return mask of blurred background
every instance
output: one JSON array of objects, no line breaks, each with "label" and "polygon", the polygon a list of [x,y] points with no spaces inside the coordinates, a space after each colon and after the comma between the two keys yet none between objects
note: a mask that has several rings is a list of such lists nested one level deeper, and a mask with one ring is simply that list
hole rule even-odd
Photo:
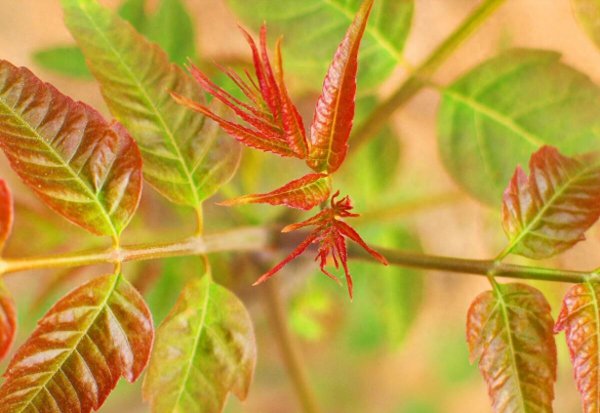
[{"label": "blurred background", "polygon": [[[320,401],[327,413],[375,412],[388,413],[478,413],[491,411],[485,386],[475,366],[470,365],[465,340],[465,314],[471,301],[488,287],[485,278],[455,274],[392,270],[355,263],[352,268],[356,284],[353,303],[344,290],[316,272],[311,261],[306,259],[279,276],[289,310],[289,319]],[[379,151],[393,157],[384,176],[385,196],[362,177],[369,174],[366,164],[353,159],[340,183],[356,200],[358,212],[365,212],[360,224],[364,238],[376,244],[420,248],[428,253],[473,258],[492,258],[505,244],[498,211],[469,198],[448,176],[439,158],[436,136],[436,115],[440,96],[434,89],[424,89],[390,119],[388,142]],[[560,51],[565,62],[600,83],[600,53],[576,23],[568,0],[509,0],[488,22],[462,45],[434,76],[435,82],[444,86],[482,61],[509,47],[530,47]],[[73,42],[63,23],[59,0],[0,0],[0,58],[29,68],[63,92],[108,113],[94,81],[60,75],[41,67],[31,56],[40,49]],[[249,306],[257,331],[259,357],[256,378],[248,399],[242,403],[232,397],[225,411],[229,413],[292,413],[301,411],[283,368],[277,346],[272,337],[260,287],[248,288],[258,273],[246,269],[243,256],[215,256],[216,267],[222,269],[223,283],[233,286]],[[104,245],[102,240],[94,240],[41,205],[6,166],[2,158],[0,172],[12,184],[17,202],[16,226],[6,254],[22,256]],[[247,46],[236,27],[238,21],[225,0],[184,0],[196,27],[197,56],[201,62],[231,62],[242,65],[249,61]],[[16,274],[7,281],[19,304],[20,340],[24,339],[51,304],[81,280],[103,271],[100,267],[75,271]],[[479,2],[472,0],[416,0],[415,13],[405,52],[406,60],[415,66],[449,34]],[[166,315],[186,277],[198,269],[195,259],[173,259],[158,263],[127,264],[124,271],[146,293],[158,323]],[[172,208],[146,185],[140,213],[124,237],[134,241],[172,238],[189,233],[192,214],[184,209]],[[226,195],[272,188],[294,174],[271,157],[265,171],[263,156],[247,150],[238,178],[225,190]],[[241,212],[224,211],[207,204],[208,232],[245,222],[258,223],[281,218],[273,208],[242,207]],[[555,412],[581,411],[562,333],[557,339],[559,348],[559,376],[556,388]],[[600,232],[596,226],[589,233],[587,241],[543,265],[583,269],[599,267]],[[138,385],[121,384],[100,412],[147,412],[141,401]],[[308,118],[317,95],[291,75],[293,93]],[[549,299],[556,317],[566,284],[535,282]],[[408,74],[400,67],[376,93],[385,98]],[[382,226],[395,229],[394,241],[380,234]],[[120,1],[106,0],[101,2],[116,9]],[[148,0],[149,13],[159,2]]]}]

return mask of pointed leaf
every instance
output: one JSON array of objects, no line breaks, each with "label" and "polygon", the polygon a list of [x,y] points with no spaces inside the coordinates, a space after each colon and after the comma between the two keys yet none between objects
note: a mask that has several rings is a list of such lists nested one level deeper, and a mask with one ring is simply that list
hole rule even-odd
[{"label": "pointed leaf", "polygon": [[596,413],[600,408],[600,343],[598,338],[600,331],[600,282],[587,282],[586,283],[573,286],[564,297],[563,304],[555,326],[555,332],[565,331],[566,339],[570,354],[578,389],[581,394],[584,413]]},{"label": "pointed leaf", "polygon": [[129,130],[138,143],[144,159],[144,174],[147,181],[172,202],[197,207],[233,176],[240,157],[239,145],[227,137],[222,136],[213,123],[177,104],[170,96],[171,91],[201,102],[203,98],[200,89],[194,80],[190,78],[176,65],[170,64],[165,53],[140,35],[128,24],[93,0],[62,0],[66,24],[84,53],[92,72],[100,83],[103,95],[111,111]]},{"label": "pointed leaf", "polygon": [[221,413],[229,391],[241,399],[245,399],[253,375],[256,358],[256,345],[251,321],[243,304],[234,294],[215,283],[206,276],[201,279],[195,279],[187,284],[170,314],[158,329],[155,347],[143,387],[144,398],[151,403],[153,413],[192,412]]},{"label": "pointed leaf", "polygon": [[95,279],[74,290],[52,307],[39,323],[38,327],[13,358],[5,374],[6,380],[0,388],[0,405],[3,413],[32,412],[75,412],[86,413],[99,409],[121,376],[133,383],[140,375],[148,362],[153,339],[153,331],[151,315],[139,293],[120,275],[107,275]]},{"label": "pointed leaf", "polygon": [[50,207],[71,221],[95,234],[118,237],[136,210],[140,198],[142,182],[140,153],[135,143],[124,128],[118,123],[109,124],[91,107],[83,103],[74,101],[61,93],[52,86],[41,81],[25,68],[18,68],[5,61],[0,61],[0,146],[6,154],[12,167],[29,187]]},{"label": "pointed leaf", "polygon": [[17,319],[15,303],[10,293],[5,286],[4,281],[0,279],[0,359],[2,359],[6,356],[14,341],[16,334]]},{"label": "pointed leaf", "polygon": [[598,26],[598,22],[600,18],[600,2],[597,0],[571,0],[572,8],[577,20],[580,25],[595,44],[596,46],[600,48],[600,29]]},{"label": "pointed leaf", "polygon": [[444,90],[438,118],[439,145],[443,162],[454,179],[476,198],[496,206],[516,166],[527,162],[531,153],[545,145],[556,146],[563,154],[572,155],[600,149],[600,88],[585,75],[562,63],[558,53],[543,50],[517,49],[504,52],[475,68]]},{"label": "pointed leaf", "polygon": [[331,190],[330,179],[327,175],[321,174],[310,174],[293,181],[274,191],[264,194],[257,194],[244,196],[221,202],[218,204],[227,206],[251,203],[265,203],[273,205],[285,205],[289,207],[305,210],[309,210],[328,199]]},{"label": "pointed leaf", "polygon": [[553,386],[556,378],[556,348],[552,332],[553,324],[550,307],[543,295],[537,290],[525,284],[506,284],[497,286],[494,292],[488,291],[479,295],[469,308],[467,322],[467,339],[472,361],[479,359],[479,368],[487,384],[494,412],[499,413],[551,413],[554,394]]},{"label": "pointed leaf", "polygon": [[336,171],[345,159],[348,148],[348,141],[354,116],[356,87],[356,78],[358,66],[358,53],[360,44],[374,0],[365,0],[339,46],[323,83],[323,90],[316,107],[313,121],[311,127],[309,156],[307,163],[314,171],[332,173]]},{"label": "pointed leaf", "polygon": [[[251,0],[226,0],[232,9],[243,22],[257,31],[263,22],[267,22],[273,33],[284,35],[286,47],[286,69],[306,86],[314,89],[318,87],[331,61],[331,57],[361,4],[363,0]],[[379,85],[404,61],[403,50],[410,30],[415,1],[411,0],[376,0],[373,7],[373,18],[366,30],[363,42],[368,53],[360,56],[360,65],[359,82],[361,90]]]},{"label": "pointed leaf", "polygon": [[13,203],[12,194],[5,180],[0,178],[0,252],[1,252],[11,233],[14,219]]},{"label": "pointed leaf", "polygon": [[555,148],[544,146],[532,155],[529,166],[530,174],[529,179],[519,166],[504,194],[502,211],[504,228],[510,239],[510,245],[506,250],[532,258],[545,258],[567,249],[584,238],[584,232],[600,217],[600,161],[595,157],[589,157],[579,160],[562,156]]}]

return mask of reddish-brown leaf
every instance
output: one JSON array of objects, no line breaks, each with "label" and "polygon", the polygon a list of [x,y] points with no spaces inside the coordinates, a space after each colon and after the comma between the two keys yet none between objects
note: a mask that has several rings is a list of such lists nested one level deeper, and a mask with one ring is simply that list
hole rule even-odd
[{"label": "reddish-brown leaf", "polygon": [[190,71],[201,87],[226,105],[247,126],[228,121],[203,103],[175,94],[175,98],[179,103],[207,116],[219,123],[223,130],[245,145],[264,151],[272,152],[285,157],[297,157],[303,159],[307,157],[308,147],[303,123],[298,111],[290,98],[284,82],[280,45],[279,41],[276,50],[276,66],[275,71],[270,62],[267,49],[266,26],[262,26],[260,36],[260,47],[258,47],[250,35],[241,29],[251,49],[255,71],[255,80],[247,73],[247,81],[229,69],[222,69],[227,75],[240,89],[248,99],[247,103],[239,100],[218,86],[196,67],[191,65]]},{"label": "reddish-brown leaf", "polygon": [[0,250],[1,252],[11,232],[14,218],[13,203],[12,194],[5,180],[0,179]]},{"label": "reddish-brown leaf", "polygon": [[310,137],[310,150],[307,163],[314,171],[333,173],[338,169],[345,159],[348,148],[348,141],[354,117],[355,107],[356,81],[359,47],[374,0],[365,0],[337,50],[324,80],[322,93],[317,103],[311,128]]},{"label": "reddish-brown leaf", "polygon": [[2,359],[6,356],[14,341],[16,333],[17,320],[15,303],[11,295],[4,284],[5,283],[0,279],[0,359]]},{"label": "reddish-brown leaf", "polygon": [[347,256],[346,237],[357,243],[373,256],[376,260],[383,264],[388,265],[387,259],[368,246],[358,233],[342,220],[344,218],[355,217],[359,215],[351,212],[352,204],[348,195],[338,201],[339,190],[331,198],[330,207],[324,209],[314,216],[302,222],[285,227],[281,232],[288,232],[309,226],[317,226],[306,239],[282,261],[258,279],[253,285],[260,284],[270,278],[291,261],[299,256],[313,243],[319,243],[316,259],[319,263],[321,271],[327,276],[338,282],[338,278],[325,268],[330,257],[337,269],[341,265],[344,272],[350,297],[353,295],[353,285],[352,278],[347,265]]},{"label": "reddish-brown leaf", "polygon": [[119,123],[107,123],[99,113],[86,104],[74,101],[50,85],[41,81],[26,68],[18,68],[5,61],[0,61],[0,145],[6,154],[12,167],[29,187],[50,207],[71,221],[95,234],[117,237],[130,220],[138,205],[142,187],[141,156],[135,143],[127,132]]},{"label": "reddish-brown leaf", "polygon": [[585,413],[597,413],[600,409],[600,345],[599,341],[600,327],[600,282],[587,282],[572,287],[567,293],[563,301],[563,305],[554,329],[556,333],[564,330],[574,370],[574,374],[578,389],[582,397],[583,409]]},{"label": "reddish-brown leaf", "polygon": [[263,194],[258,194],[248,195],[221,202],[218,204],[227,206],[251,203],[265,203],[273,205],[285,205],[294,208],[305,210],[309,210],[326,200],[329,196],[331,188],[329,176],[322,174],[310,174],[293,181],[276,190]]},{"label": "reddish-brown leaf", "polygon": [[504,194],[502,207],[504,229],[510,239],[509,251],[532,258],[545,258],[565,250],[584,239],[584,232],[600,217],[600,162],[597,157],[588,156],[580,159],[569,158],[561,155],[554,147],[544,146],[532,155],[529,166],[530,174],[529,179],[519,166]]},{"label": "reddish-brown leaf", "polygon": [[115,386],[120,376],[132,382],[138,378],[148,362],[153,339],[153,329],[151,315],[141,296],[121,275],[107,275],[95,279],[77,288],[55,304],[43,318],[34,332],[11,361],[5,374],[6,380],[0,388],[0,413],[34,412],[87,413],[98,409]]},{"label": "reddish-brown leaf", "polygon": [[554,394],[553,386],[556,379],[556,348],[553,335],[553,321],[550,307],[542,293],[526,284],[511,284],[499,285],[492,291],[487,291],[479,295],[469,308],[467,320],[467,339],[472,361],[479,359],[479,367],[487,385],[494,412],[499,413],[551,413]]}]

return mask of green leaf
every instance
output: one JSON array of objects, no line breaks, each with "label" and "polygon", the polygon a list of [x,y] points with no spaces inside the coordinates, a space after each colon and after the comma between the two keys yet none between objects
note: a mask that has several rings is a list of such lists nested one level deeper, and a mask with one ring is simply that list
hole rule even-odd
[{"label": "green leaf", "polygon": [[439,116],[439,143],[443,161],[450,174],[469,192],[480,200],[497,205],[501,198],[505,183],[509,180],[517,164],[525,164],[531,153],[546,144],[556,146],[560,151],[569,155],[589,151],[600,146],[600,90],[588,77],[561,63],[558,53],[536,50],[512,50],[501,54],[472,70],[444,91]]},{"label": "green leaf", "polygon": [[153,413],[195,412],[214,413],[221,413],[229,391],[241,399],[245,399],[253,375],[256,358],[256,347],[252,324],[244,305],[233,293],[213,282],[209,276],[205,276],[201,279],[194,279],[187,284],[170,314],[158,329],[155,347],[143,386],[144,399],[151,403]]},{"label": "green leaf", "polygon": [[62,0],[66,24],[85,54],[92,71],[100,83],[103,95],[111,111],[130,131],[138,143],[144,159],[144,175],[148,182],[171,201],[197,208],[203,200],[212,195],[220,186],[231,178],[237,167],[240,155],[239,145],[227,137],[222,136],[215,124],[179,105],[170,97],[171,91],[200,101],[204,100],[197,84],[177,66],[169,63],[165,53],[133,30],[131,26],[101,6],[94,0]]},{"label": "green leaf", "polygon": [[141,195],[142,182],[140,153],[135,143],[124,128],[118,123],[108,123],[92,107],[80,102],[75,102],[48,84],[44,83],[25,68],[18,68],[5,61],[0,61],[0,146],[7,156],[12,167],[26,184],[50,207],[69,220],[95,234],[118,237],[135,212]]},{"label": "green leaf", "polygon": [[162,0],[156,13],[149,18],[146,27],[145,33],[149,39],[159,44],[164,51],[168,54],[172,62],[177,63],[182,65],[187,63],[188,59],[195,60],[197,56],[195,43],[196,37],[193,20],[181,0]]},{"label": "green leaf", "polygon": [[580,25],[595,44],[600,48],[600,29],[598,22],[600,19],[600,1],[596,0],[571,0],[572,8],[577,20]]},{"label": "green leaf", "polygon": [[582,398],[583,409],[584,413],[595,413],[600,409],[600,342],[597,337],[600,332],[600,283],[596,281],[573,286],[564,297],[563,304],[555,326],[555,333],[565,330],[566,339],[569,349],[577,386]]},{"label": "green leaf", "polygon": [[532,155],[530,162],[530,174],[528,179],[519,165],[504,195],[502,212],[504,228],[511,241],[505,252],[511,252],[533,258],[547,258],[572,247],[576,243],[584,239],[584,232],[596,222],[600,214],[600,159],[596,156],[589,156],[581,160],[562,156],[555,148],[545,146]]},{"label": "green leaf", "polygon": [[527,285],[515,283],[495,286],[494,291],[487,291],[479,295],[469,308],[467,320],[467,338],[472,361],[479,358],[479,368],[487,384],[494,412],[499,413],[551,413],[554,396],[554,383],[556,379],[556,347],[553,335],[553,321],[550,307],[541,292]]},{"label": "green leaf", "polygon": [[57,46],[37,51],[32,55],[33,59],[36,64],[45,69],[59,74],[82,79],[91,79],[93,78],[87,67],[83,54],[79,48],[75,46]]},{"label": "green leaf", "polygon": [[[272,33],[285,35],[286,68],[316,90],[320,85],[339,43],[359,8],[363,0],[275,0],[228,0],[228,3],[240,18],[256,30],[263,22],[267,22]],[[414,0],[377,0],[373,8],[371,20],[366,30],[359,62],[359,82],[361,90],[378,85],[404,60],[402,54],[411,23],[414,6]]]},{"label": "green leaf", "polygon": [[57,302],[42,319],[34,332],[12,359],[5,374],[6,380],[0,388],[0,405],[5,413],[36,412],[75,412],[86,413],[97,410],[103,403],[116,384],[121,375],[131,383],[138,378],[148,362],[153,339],[153,329],[151,315],[139,293],[120,275],[106,275],[95,279],[79,287]]}]

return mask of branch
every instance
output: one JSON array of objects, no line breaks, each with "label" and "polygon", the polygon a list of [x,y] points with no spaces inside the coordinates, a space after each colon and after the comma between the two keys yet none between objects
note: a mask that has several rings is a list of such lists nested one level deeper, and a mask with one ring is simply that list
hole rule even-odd
[{"label": "branch", "polygon": [[[488,277],[489,273],[499,277],[519,279],[539,280],[559,282],[580,283],[597,276],[593,271],[587,272],[538,267],[501,263],[495,260],[478,260],[429,255],[379,247],[374,248],[385,256],[390,264],[402,266],[484,276]],[[369,254],[355,245],[350,245],[349,254],[352,258],[376,262]]]},{"label": "branch", "polygon": [[0,258],[0,274],[4,274],[37,269],[41,269],[84,266],[105,263],[118,264],[123,262],[156,259],[168,257],[198,255],[226,251],[255,251],[262,250],[268,247],[270,240],[270,232],[267,228],[255,227],[247,227],[226,232],[203,236],[194,236],[186,239],[168,243],[146,244],[140,244],[110,248],[102,250],[92,250],[85,252],[76,252],[64,254],[18,258]]},{"label": "branch", "polygon": [[357,128],[352,138],[350,151],[354,152],[377,133],[395,111],[406,103],[425,86],[431,84],[430,77],[472,33],[476,31],[491,14],[507,0],[485,0],[479,7],[475,9],[449,37],[432,52],[429,56],[392,95],[378,105],[368,118]]}]

